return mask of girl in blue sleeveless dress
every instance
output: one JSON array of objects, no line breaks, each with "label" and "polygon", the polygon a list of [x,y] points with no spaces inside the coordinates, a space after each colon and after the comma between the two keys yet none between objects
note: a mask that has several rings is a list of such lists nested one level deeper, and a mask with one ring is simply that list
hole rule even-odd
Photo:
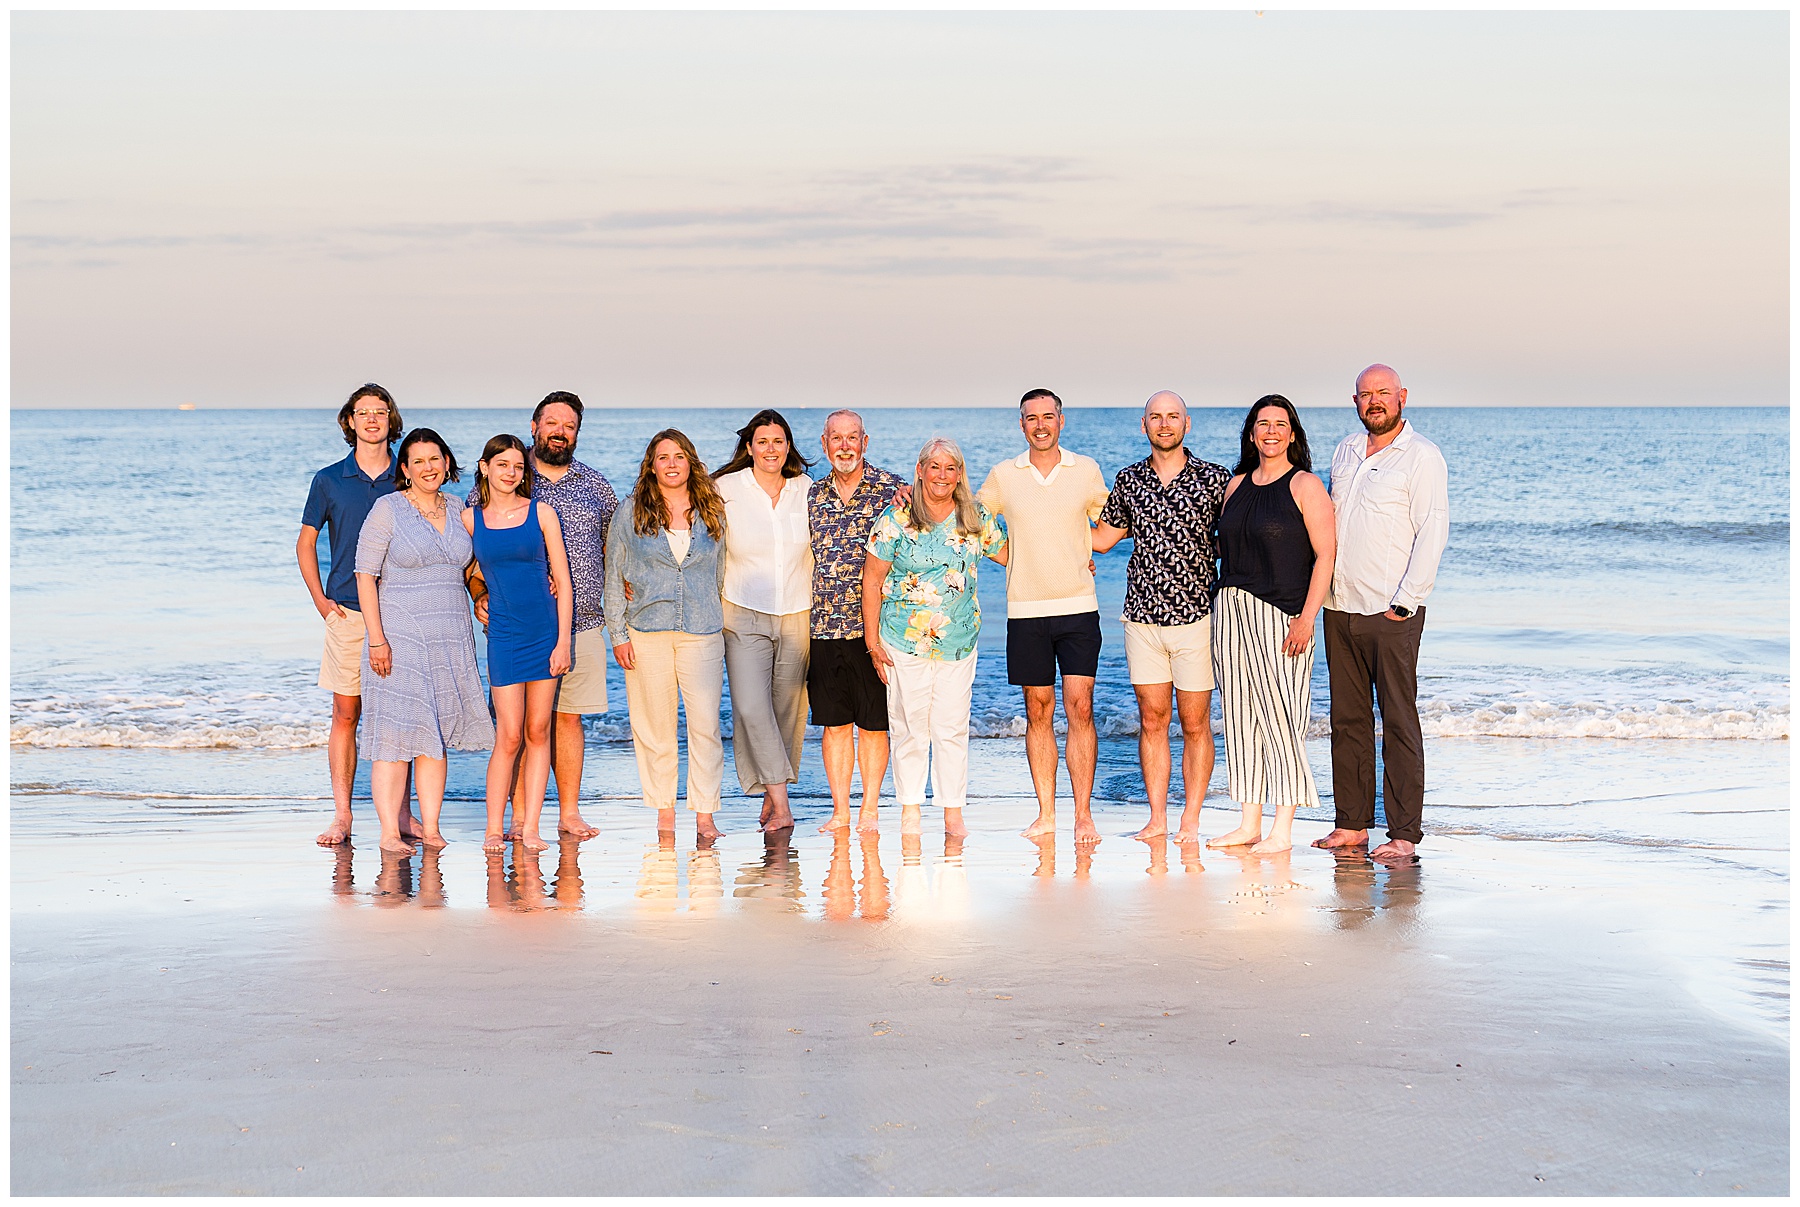
[{"label": "girl in blue sleeveless dress", "polygon": [[[474,505],[461,514],[488,591],[488,672],[496,719],[496,738],[486,777],[487,820],[484,851],[501,853],[507,834],[502,825],[508,794],[513,794],[513,833],[529,852],[548,848],[538,830],[551,765],[550,732],[559,677],[571,668],[573,595],[563,538],[555,509],[531,500],[524,443],[516,436],[501,434],[489,440],[478,463]],[[513,793],[517,766],[518,791]]]}]

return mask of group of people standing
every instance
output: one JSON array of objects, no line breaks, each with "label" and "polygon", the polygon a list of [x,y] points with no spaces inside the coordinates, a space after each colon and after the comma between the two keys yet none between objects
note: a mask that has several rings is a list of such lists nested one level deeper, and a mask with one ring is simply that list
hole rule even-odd
[{"label": "group of people standing", "polygon": [[[554,770],[563,836],[594,836],[579,810],[583,714],[606,711],[605,644],[623,671],[643,800],[672,831],[680,792],[679,709],[686,709],[686,801],[702,843],[714,838],[724,770],[720,703],[729,683],[735,766],[743,792],[762,796],[762,829],[787,830],[807,716],[819,727],[833,811],[820,830],[849,829],[854,776],[863,785],[856,829],[872,834],[890,762],[903,833],[918,832],[928,787],[949,836],[965,834],[970,715],[981,619],[976,580],[984,558],[1006,567],[1008,680],[1024,694],[1027,757],[1040,809],[1027,837],[1055,833],[1058,762],[1067,763],[1078,845],[1100,841],[1090,808],[1098,748],[1092,706],[1102,640],[1092,558],[1131,538],[1124,616],[1127,663],[1140,711],[1140,752],[1151,815],[1139,837],[1167,834],[1171,719],[1183,728],[1185,805],[1176,837],[1193,841],[1213,764],[1210,692],[1221,690],[1229,792],[1244,811],[1240,826],[1207,845],[1287,850],[1295,809],[1320,802],[1304,752],[1316,618],[1324,610],[1338,825],[1319,847],[1361,846],[1375,817],[1374,707],[1381,708],[1388,839],[1372,856],[1409,860],[1420,837],[1424,760],[1414,699],[1423,610],[1448,533],[1444,458],[1402,418],[1406,393],[1392,369],[1375,364],[1357,378],[1355,405],[1365,431],[1345,438],[1333,456],[1330,492],[1317,476],[1297,410],[1279,394],[1258,399],[1245,417],[1235,469],[1202,461],[1184,448],[1191,421],[1177,394],[1152,395],[1141,419],[1151,455],[1119,471],[1110,490],[1097,462],[1062,448],[1063,405],[1050,390],[1031,390],[1019,403],[1026,451],[995,466],[976,490],[956,442],[933,436],[919,451],[910,481],[867,462],[868,435],[855,411],[830,414],[819,440],[830,471],[813,481],[786,417],[764,409],[739,429],[732,459],[709,474],[689,437],[672,427],[650,437],[623,513],[605,476],[574,458],[583,408],[575,394],[553,392],[533,411],[530,445],[503,433],[484,447],[466,504],[443,489],[461,475],[450,447],[430,428],[406,433],[391,395],[373,383],[357,390],[338,415],[351,455],[315,475],[297,547],[302,573],[328,630],[319,683],[335,696],[329,755],[337,813],[321,844],[348,839],[359,724],[385,851],[439,845],[446,749],[488,750],[486,851],[545,848],[539,815]],[[489,691],[477,673],[471,605],[488,632]],[[1068,730],[1061,759],[1053,726],[1059,680]],[[331,574],[320,579],[319,534],[330,533]]]}]

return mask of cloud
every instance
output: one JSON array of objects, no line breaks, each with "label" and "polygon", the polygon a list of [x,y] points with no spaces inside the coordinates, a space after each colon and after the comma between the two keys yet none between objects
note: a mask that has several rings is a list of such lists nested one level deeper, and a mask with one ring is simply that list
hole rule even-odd
[{"label": "cloud", "polygon": [[1239,216],[1256,225],[1278,224],[1354,226],[1422,231],[1454,230],[1499,221],[1521,210],[1561,205],[1572,201],[1579,190],[1564,187],[1522,189],[1509,196],[1482,205],[1456,206],[1437,204],[1409,205],[1369,205],[1339,202],[1203,204],[1189,207],[1194,212]]}]

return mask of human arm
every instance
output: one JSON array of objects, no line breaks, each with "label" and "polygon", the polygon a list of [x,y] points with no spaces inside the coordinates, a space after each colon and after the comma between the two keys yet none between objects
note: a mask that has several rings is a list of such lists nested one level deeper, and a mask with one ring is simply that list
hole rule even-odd
[{"label": "human arm", "polygon": [[309,592],[313,605],[322,618],[328,618],[335,613],[341,615],[345,610],[325,594],[319,567],[317,548],[319,528],[304,523],[300,529],[296,547],[297,558],[302,578]]},{"label": "human arm", "polygon": [[1301,613],[1290,621],[1282,649],[1289,656],[1299,656],[1312,641],[1315,620],[1329,590],[1335,562],[1336,545],[1334,508],[1322,482],[1314,475],[1303,472],[1295,474],[1290,484],[1290,490],[1301,511],[1315,559],[1307,594]]},{"label": "human arm", "polygon": [[1094,553],[1107,553],[1120,541],[1130,536],[1129,531],[1101,521],[1093,528],[1092,547]]},{"label": "human arm", "polygon": [[865,558],[862,581],[862,608],[865,645],[878,676],[885,685],[889,680],[888,669],[893,663],[880,637],[880,611],[885,581],[892,564],[870,551]]},{"label": "human arm", "polygon": [[1003,566],[1007,565],[1010,549],[1010,534],[997,516],[987,511],[982,515],[982,530],[981,535],[983,555]]},{"label": "human arm", "polygon": [[623,670],[635,670],[634,654],[628,635],[628,606],[625,577],[630,523],[615,523],[609,525],[605,543],[603,602],[604,619],[609,632],[615,659]]},{"label": "human arm", "polygon": [[[1420,463],[1410,482],[1410,513],[1415,533],[1411,556],[1391,603],[1416,611],[1431,593],[1448,536],[1447,467],[1440,453],[1432,449],[1430,456],[1420,456]],[[1384,614],[1395,622],[1405,619],[1395,614],[1391,608]]]},{"label": "human arm", "polygon": [[534,505],[544,540],[557,616],[557,641],[551,653],[549,668],[552,677],[564,675],[572,665],[571,649],[573,613],[573,594],[565,544],[558,515],[553,508],[543,505]]},{"label": "human arm", "polygon": [[1096,553],[1105,553],[1115,547],[1118,542],[1131,536],[1131,515],[1126,493],[1120,490],[1115,478],[1115,487],[1108,497],[1097,518],[1091,539],[1092,551]]},{"label": "human arm", "polygon": [[366,624],[368,654],[371,668],[376,675],[385,678],[391,673],[392,665],[391,649],[385,637],[380,616],[377,577],[359,570],[356,574],[359,601]]},{"label": "human arm", "polygon": [[[473,557],[464,569],[465,586],[472,600],[475,618],[485,628],[489,622],[488,603],[488,588],[477,559]],[[473,537],[473,519],[474,505],[470,504],[461,510],[460,517],[465,530]]]},{"label": "human arm", "polygon": [[366,625],[367,645],[371,668],[378,676],[385,678],[392,670],[391,650],[385,635],[379,606],[378,581],[382,573],[393,532],[394,517],[391,502],[396,496],[390,495],[376,501],[361,528],[355,558],[358,598]]}]

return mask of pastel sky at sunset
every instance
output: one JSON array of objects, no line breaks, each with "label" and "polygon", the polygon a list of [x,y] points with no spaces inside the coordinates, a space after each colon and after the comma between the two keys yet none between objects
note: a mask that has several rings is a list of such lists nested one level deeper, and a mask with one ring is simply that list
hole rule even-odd
[{"label": "pastel sky at sunset", "polygon": [[1072,405],[1130,405],[1165,387],[1200,405],[1238,405],[1271,391],[1312,406],[1347,402],[1356,370],[1377,359],[1399,367],[1417,404],[1785,404],[1788,391],[1788,16],[1784,13],[1171,13],[16,13],[12,16],[13,406],[334,406],[365,379],[386,383],[405,405],[517,406],[562,387],[597,405],[1010,405],[1029,387],[1053,387]]}]

